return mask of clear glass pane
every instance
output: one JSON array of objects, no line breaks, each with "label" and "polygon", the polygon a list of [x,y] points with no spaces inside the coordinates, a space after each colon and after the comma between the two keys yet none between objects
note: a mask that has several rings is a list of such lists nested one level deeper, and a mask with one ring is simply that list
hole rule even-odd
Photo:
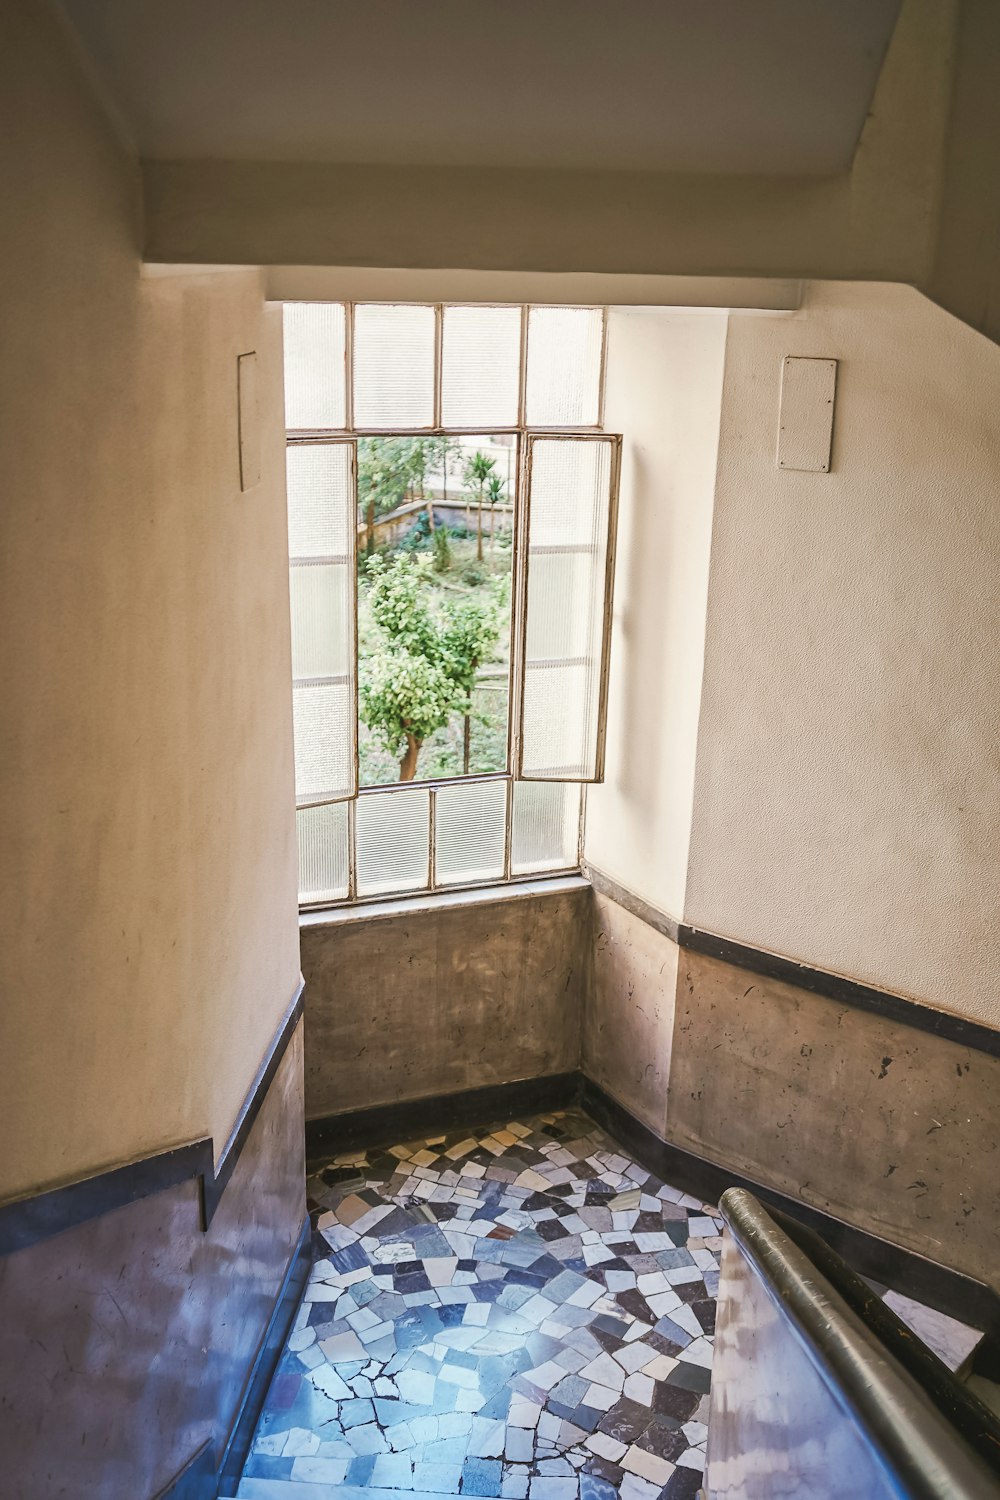
[{"label": "clear glass pane", "polygon": [[286,449],[289,555],[293,558],[318,557],[348,559],[352,554],[352,528],[356,526],[351,442],[293,444]]},{"label": "clear glass pane", "polygon": [[436,794],[436,880],[439,885],[462,884],[502,878],[504,871],[506,794],[507,783],[499,781],[442,787]]},{"label": "clear glass pane", "polygon": [[290,589],[293,680],[323,677],[341,677],[348,681],[353,671],[353,607],[352,570],[348,564],[322,564],[296,563],[290,568]]},{"label": "clear glass pane", "polygon": [[579,826],[581,790],[576,783],[530,783],[514,782],[513,787],[511,874],[522,875],[557,869],[572,869],[578,866]]},{"label": "clear glass pane", "polygon": [[361,796],[356,803],[357,889],[359,896],[395,893],[428,888],[429,880],[429,793],[425,790],[414,789]]},{"label": "clear glass pane", "polygon": [[537,439],[532,445],[529,505],[528,570],[521,775],[531,778],[592,780],[596,775],[602,662],[606,626],[604,611],[607,571],[613,446],[610,440]]},{"label": "clear glass pane", "polygon": [[518,423],[521,329],[521,309],[517,307],[452,307],[443,309],[442,385],[442,422],[444,426],[463,428],[479,426],[514,426]]},{"label": "clear glass pane", "polygon": [[526,384],[526,422],[532,426],[580,426],[597,425],[599,418],[603,316],[603,309],[557,307],[533,307],[529,312]]},{"label": "clear glass pane", "polygon": [[511,435],[469,434],[458,437],[374,436],[358,439],[358,470],[363,564],[358,573],[359,777],[362,787],[507,772],[514,495],[517,449]]},{"label": "clear glass pane", "polygon": [[349,848],[348,807],[345,802],[330,805],[303,809],[297,813],[299,884],[299,899],[303,902],[346,900],[348,893]]},{"label": "clear glass pane", "polygon": [[297,804],[348,797],[354,792],[354,762],[353,743],[354,701],[350,683],[293,684],[293,717],[296,793]]},{"label": "clear glass pane", "polygon": [[359,304],[354,311],[354,424],[356,428],[405,429],[431,427],[434,421],[435,313],[430,306]]},{"label": "clear glass pane", "polygon": [[343,429],[346,423],[345,307],[337,303],[285,303],[283,310],[284,338],[284,372],[286,427],[290,429]]}]

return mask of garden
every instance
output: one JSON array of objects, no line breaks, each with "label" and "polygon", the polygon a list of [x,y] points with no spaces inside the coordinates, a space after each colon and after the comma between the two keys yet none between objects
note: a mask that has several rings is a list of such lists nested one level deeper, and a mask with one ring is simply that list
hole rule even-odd
[{"label": "garden", "polygon": [[516,453],[512,438],[504,437],[369,437],[358,441],[358,617],[360,785],[367,786],[504,771],[507,767],[513,532],[513,476]]}]

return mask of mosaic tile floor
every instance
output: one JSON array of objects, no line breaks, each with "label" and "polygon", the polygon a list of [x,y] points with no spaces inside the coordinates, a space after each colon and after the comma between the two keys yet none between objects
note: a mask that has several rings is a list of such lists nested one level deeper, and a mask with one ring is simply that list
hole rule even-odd
[{"label": "mosaic tile floor", "polygon": [[652,1178],[579,1112],[540,1115],[490,1130],[468,1131],[337,1158],[309,1179],[317,1259],[295,1327],[272,1386],[239,1491],[244,1500],[300,1500],[345,1487],[386,1491],[554,1500],[691,1500],[702,1484],[721,1225],[709,1208]]}]

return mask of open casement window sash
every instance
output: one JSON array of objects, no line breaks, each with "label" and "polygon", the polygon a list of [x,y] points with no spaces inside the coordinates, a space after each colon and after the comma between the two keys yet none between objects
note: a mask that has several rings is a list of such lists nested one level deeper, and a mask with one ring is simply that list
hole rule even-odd
[{"label": "open casement window sash", "polygon": [[352,799],[357,794],[357,495],[357,460],[355,439],[295,439],[287,447],[287,479],[296,807],[316,807]]},{"label": "open casement window sash", "polygon": [[526,437],[520,547],[520,600],[518,645],[519,719],[516,741],[516,776],[523,781],[599,782],[603,779],[608,676],[621,437],[616,435],[535,434]]}]

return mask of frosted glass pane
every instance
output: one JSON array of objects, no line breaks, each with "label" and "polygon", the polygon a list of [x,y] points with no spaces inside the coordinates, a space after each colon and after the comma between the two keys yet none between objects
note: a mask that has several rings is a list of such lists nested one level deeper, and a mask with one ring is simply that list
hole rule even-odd
[{"label": "frosted glass pane", "polygon": [[602,309],[537,307],[529,309],[526,385],[526,422],[533,426],[595,426],[599,420],[603,315]]},{"label": "frosted glass pane", "polygon": [[349,845],[348,810],[346,802],[300,810],[297,815],[299,884],[299,898],[301,902],[313,902],[343,900],[348,894]]},{"label": "frosted glass pane", "polygon": [[293,679],[297,681],[310,678],[340,676],[349,680],[353,670],[353,569],[347,564],[324,564],[296,563],[290,568],[290,594]]},{"label": "frosted glass pane", "polygon": [[442,383],[442,421],[444,426],[464,428],[480,426],[515,426],[518,421],[520,371],[521,311],[519,307],[446,307],[443,314]]},{"label": "frosted glass pane", "polygon": [[434,417],[435,309],[423,306],[364,304],[355,307],[354,328],[354,424],[356,428],[407,429],[431,427]]},{"label": "frosted glass pane", "polygon": [[350,442],[292,444],[286,450],[289,545],[289,557],[350,557],[353,553],[353,535],[356,529],[356,507],[352,469],[353,446]]},{"label": "frosted glass pane", "polygon": [[284,371],[286,428],[291,429],[343,429],[346,425],[345,307],[337,303],[286,303],[283,309],[284,339]]},{"label": "frosted glass pane", "polygon": [[553,552],[537,551],[531,556],[532,606],[527,619],[527,655],[529,659],[582,658],[590,648],[592,633],[591,622],[595,605],[594,592],[595,579],[594,558],[591,552]]},{"label": "frosted glass pane", "polygon": [[578,847],[581,791],[579,785],[563,783],[529,783],[515,782],[513,786],[511,873],[523,875],[551,870],[576,868],[579,862]]},{"label": "frosted glass pane", "polygon": [[394,893],[426,888],[429,883],[429,793],[425,790],[413,790],[359,796],[356,806],[357,890],[360,896]]},{"label": "frosted glass pane", "polygon": [[351,796],[354,790],[354,696],[349,683],[293,684],[293,716],[296,798],[298,804]]},{"label": "frosted glass pane", "polygon": [[529,499],[528,559],[521,776],[532,778],[593,780],[597,775],[601,679],[605,631],[604,608],[607,573],[613,444],[611,439],[539,440],[532,442]]},{"label": "frosted glass pane", "polygon": [[445,787],[436,792],[436,880],[439,885],[460,884],[501,878],[504,874],[506,782],[487,782]]}]

